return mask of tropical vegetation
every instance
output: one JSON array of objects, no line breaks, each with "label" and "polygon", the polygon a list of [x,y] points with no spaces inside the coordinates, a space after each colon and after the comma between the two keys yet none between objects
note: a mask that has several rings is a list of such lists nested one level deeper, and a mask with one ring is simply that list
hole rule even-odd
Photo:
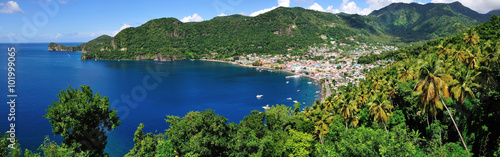
[{"label": "tropical vegetation", "polygon": [[[452,36],[430,41],[422,45],[405,48],[399,50],[371,56],[376,59],[396,61],[391,64],[371,70],[364,79],[355,84],[340,87],[323,102],[316,101],[313,105],[302,108],[297,103],[294,108],[283,105],[275,105],[264,111],[253,111],[238,123],[228,123],[227,119],[211,110],[190,112],[182,117],[167,114],[165,121],[170,128],[157,134],[143,132],[144,124],[139,125],[133,139],[135,145],[126,156],[500,156],[500,103],[500,17],[494,14],[489,21],[463,31]],[[59,100],[50,106],[45,117],[52,124],[54,133],[59,134],[66,140],[60,145],[48,139],[41,145],[39,154],[26,149],[25,156],[70,156],[104,156],[102,150],[105,146],[105,142],[98,142],[95,149],[86,149],[81,145],[89,140],[105,139],[104,130],[115,129],[120,123],[115,111],[109,108],[109,101],[98,94],[94,95],[88,86],[82,86],[80,91],[70,87],[58,95]],[[99,139],[86,139],[81,136],[84,129],[94,130]],[[20,156],[20,151],[0,149],[3,155]],[[366,57],[359,60],[367,64],[372,62],[371,58]],[[156,22],[147,23],[148,27],[156,26]],[[0,141],[0,145],[6,144],[5,137]],[[115,42],[122,41],[115,37]]]}]

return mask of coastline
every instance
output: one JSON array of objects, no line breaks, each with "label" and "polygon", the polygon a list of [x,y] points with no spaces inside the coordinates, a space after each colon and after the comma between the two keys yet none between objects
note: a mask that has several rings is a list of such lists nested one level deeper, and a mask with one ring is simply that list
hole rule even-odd
[{"label": "coastline", "polygon": [[[322,102],[329,96],[331,95],[331,93],[324,90],[325,83],[320,83],[320,80],[314,77],[302,74],[295,73],[287,70],[281,69],[276,69],[258,66],[248,65],[241,64],[234,62],[229,61],[225,61],[210,59],[199,59],[197,60],[204,61],[217,62],[222,63],[226,63],[235,65],[243,67],[252,68],[258,68],[266,70],[269,70],[278,71],[292,75],[298,75],[312,80],[320,85],[319,101]],[[97,60],[116,60],[120,61],[117,59],[94,59]],[[127,59],[123,59],[121,60],[128,61],[136,61],[138,60]],[[83,59],[86,60],[90,60],[88,59]]]},{"label": "coastline", "polygon": [[223,63],[227,63],[244,67],[253,68],[258,68],[268,70],[278,71],[286,73],[292,75],[300,75],[301,77],[305,77],[313,80],[320,85],[319,101],[321,102],[325,102],[323,101],[330,95],[327,95],[327,91],[326,90],[325,92],[323,87],[326,85],[324,83],[320,83],[320,80],[314,77],[302,74],[298,74],[287,70],[279,69],[274,69],[265,67],[249,65],[240,64],[233,62],[229,61],[225,61],[210,59],[200,59],[198,60],[205,61],[218,62]]}]

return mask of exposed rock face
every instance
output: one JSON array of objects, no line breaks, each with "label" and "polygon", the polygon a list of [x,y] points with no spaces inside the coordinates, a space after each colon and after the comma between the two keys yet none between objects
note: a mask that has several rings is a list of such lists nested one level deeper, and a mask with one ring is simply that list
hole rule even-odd
[{"label": "exposed rock face", "polygon": [[160,53],[159,53],[155,55],[154,60],[155,61],[172,61],[172,59],[168,57],[162,57],[164,56]]},{"label": "exposed rock face", "polygon": [[160,53],[157,54],[152,58],[149,57],[144,55],[137,55],[135,58],[135,60],[146,60],[163,61],[171,61],[182,60],[186,60],[186,58],[185,57],[179,58],[175,57],[177,56],[168,57],[164,56]]},{"label": "exposed rock face", "polygon": [[116,49],[115,39],[114,38],[110,41],[112,42],[110,43],[113,47],[113,49]]},{"label": "exposed rock face", "polygon": [[294,34],[292,33],[292,29],[295,29],[297,26],[294,24],[293,24],[287,28],[282,29],[274,31],[273,33],[277,35],[281,35],[279,36],[286,35],[292,37],[294,37]]},{"label": "exposed rock face", "polygon": [[145,59],[144,55],[139,55],[135,57],[135,60],[145,60]]}]

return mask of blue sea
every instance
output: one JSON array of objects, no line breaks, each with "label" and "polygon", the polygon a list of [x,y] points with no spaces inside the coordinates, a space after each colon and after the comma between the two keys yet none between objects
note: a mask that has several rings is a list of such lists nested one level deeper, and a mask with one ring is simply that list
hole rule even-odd
[{"label": "blue sea", "polygon": [[[51,52],[47,50],[48,43],[34,43],[32,44],[20,44],[14,45],[17,51],[15,64],[17,104],[15,109],[16,119],[15,123],[16,135],[23,150],[27,148],[36,151],[46,136],[60,143],[62,138],[53,134],[48,120],[43,117],[52,101],[58,101],[56,95],[68,86],[77,87],[81,85],[89,85],[94,92],[109,97],[110,103],[119,113],[122,124],[116,129],[108,133],[108,143],[105,151],[112,156],[124,156],[133,146],[133,135],[139,123],[145,123],[144,131],[162,133],[169,127],[165,122],[166,115],[176,115],[182,117],[190,111],[202,111],[210,109],[225,117],[231,122],[238,123],[253,110],[263,111],[262,106],[268,105],[283,104],[293,107],[293,102],[288,97],[306,104],[301,107],[310,106],[318,98],[315,92],[321,90],[317,84],[307,84],[314,81],[306,78],[286,79],[287,73],[278,72],[260,71],[255,69],[224,63],[204,61],[174,61],[170,62],[109,60],[80,60],[81,52]],[[7,119],[10,107],[6,104],[8,91],[7,84],[7,68],[8,48],[12,44],[0,44],[0,77],[0,98],[3,103],[0,107],[0,130],[5,133],[9,128],[10,123]],[[81,43],[66,43],[65,45],[77,45]],[[255,95],[264,95],[259,100]]]}]

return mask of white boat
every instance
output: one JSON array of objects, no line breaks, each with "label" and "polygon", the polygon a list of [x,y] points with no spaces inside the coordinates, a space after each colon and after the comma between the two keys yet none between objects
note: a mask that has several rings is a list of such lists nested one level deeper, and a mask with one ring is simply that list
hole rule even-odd
[{"label": "white boat", "polygon": [[261,107],[266,110],[270,108],[269,105],[267,105],[265,106]]},{"label": "white boat", "polygon": [[295,103],[298,103],[298,101],[296,100],[292,101]]},{"label": "white boat", "polygon": [[286,99],[288,100],[292,100],[292,98],[290,97],[288,98]]},{"label": "white boat", "polygon": [[258,95],[255,97],[260,98],[264,95]]},{"label": "white boat", "polygon": [[312,84],[312,82],[308,82],[308,84]]},{"label": "white boat", "polygon": [[316,91],[315,93],[320,93],[320,91]]},{"label": "white boat", "polygon": [[288,82],[290,81],[286,81],[286,84],[290,83]]},{"label": "white boat", "polygon": [[297,92],[300,92],[300,90],[297,90]]}]

